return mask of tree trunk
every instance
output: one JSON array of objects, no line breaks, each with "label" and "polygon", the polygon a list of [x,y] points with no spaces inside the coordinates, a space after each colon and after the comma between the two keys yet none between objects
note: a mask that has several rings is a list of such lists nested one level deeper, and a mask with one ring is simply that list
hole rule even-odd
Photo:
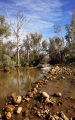
[{"label": "tree trunk", "polygon": [[19,63],[20,60],[19,53],[19,47],[17,47],[17,67],[21,66],[20,65],[20,61]]},{"label": "tree trunk", "polygon": [[27,54],[28,66],[29,64],[29,50],[27,50]]}]

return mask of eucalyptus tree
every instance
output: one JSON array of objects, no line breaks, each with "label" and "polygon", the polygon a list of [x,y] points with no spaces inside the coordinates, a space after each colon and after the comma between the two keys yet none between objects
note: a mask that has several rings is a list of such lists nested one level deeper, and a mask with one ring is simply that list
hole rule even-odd
[{"label": "eucalyptus tree", "polygon": [[8,10],[7,13],[7,14],[10,24],[11,28],[13,32],[14,37],[15,35],[16,41],[17,55],[17,67],[21,66],[20,65],[20,49],[22,41],[23,34],[26,23],[26,18],[23,13],[23,11],[18,9],[18,6],[16,6],[16,9],[14,15],[15,13],[14,17],[15,16],[14,20],[15,19],[14,24],[13,21],[12,23],[8,14]]},{"label": "eucalyptus tree", "polygon": [[64,43],[64,39],[63,38],[55,37],[53,38],[51,38],[50,41],[49,54],[52,62],[54,63],[61,62],[62,58],[61,53],[63,49]]},{"label": "eucalyptus tree", "polygon": [[54,31],[57,35],[59,38],[61,30],[61,26],[56,24],[55,26],[54,24]]},{"label": "eucalyptus tree", "polygon": [[65,27],[67,32],[65,36],[67,43],[70,45],[72,41],[75,41],[75,9],[73,12],[72,19],[70,24],[66,24]]},{"label": "eucalyptus tree", "polygon": [[8,24],[6,23],[5,18],[3,15],[0,15],[0,51],[2,51],[3,38],[7,38],[10,34],[10,29]]},{"label": "eucalyptus tree", "polygon": [[40,43],[42,39],[42,34],[38,34],[37,32],[33,33],[30,34],[32,42],[32,46],[33,50],[38,50],[36,51],[40,50]]},{"label": "eucalyptus tree", "polygon": [[23,41],[23,46],[24,46],[26,50],[27,60],[29,65],[29,56],[32,44],[32,42],[30,34],[28,35],[26,35],[26,37]]},{"label": "eucalyptus tree", "polygon": [[48,50],[48,44],[47,40],[43,40],[42,43],[42,45],[43,51],[47,52]]},{"label": "eucalyptus tree", "polygon": [[71,29],[74,42],[75,40],[75,10],[74,8],[72,19],[71,24]]},{"label": "eucalyptus tree", "polygon": [[14,43],[10,40],[8,41],[5,43],[4,42],[5,54],[6,54],[11,57],[13,56],[15,50],[14,50],[16,47],[15,43]]}]

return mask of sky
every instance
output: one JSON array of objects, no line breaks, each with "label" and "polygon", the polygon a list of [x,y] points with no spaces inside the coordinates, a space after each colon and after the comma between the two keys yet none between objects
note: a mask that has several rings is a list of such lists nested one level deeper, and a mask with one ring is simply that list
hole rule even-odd
[{"label": "sky", "polygon": [[0,15],[4,15],[6,18],[7,22],[9,22],[6,12],[7,11],[8,11],[8,15],[12,23],[13,24],[15,25],[16,18],[15,17],[16,5],[18,9],[23,11],[24,15],[26,19],[25,24],[26,24],[23,31],[24,34],[29,34],[27,33],[34,32],[32,33],[36,32],[43,35],[43,39],[49,39],[49,38],[54,36],[55,35],[54,31],[54,27],[53,26],[57,24],[58,25],[60,25],[62,30],[61,32],[61,36],[64,37],[66,33],[65,26],[65,24],[69,24],[71,22],[73,11],[75,8],[75,0],[0,0]]}]

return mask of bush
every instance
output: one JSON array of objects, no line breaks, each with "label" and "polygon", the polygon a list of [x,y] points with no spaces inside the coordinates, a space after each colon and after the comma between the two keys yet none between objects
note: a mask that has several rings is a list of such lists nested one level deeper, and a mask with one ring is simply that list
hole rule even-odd
[{"label": "bush", "polygon": [[75,54],[69,54],[63,57],[63,62],[66,63],[70,63],[75,62]]},{"label": "bush", "polygon": [[21,57],[20,60],[21,66],[24,67],[28,65],[28,64],[27,60],[23,57]]},{"label": "bush", "polygon": [[30,53],[30,58],[29,65],[32,66],[36,66],[41,62],[42,62],[43,57],[41,56],[43,55],[41,55],[36,51],[35,50]]},{"label": "bush", "polygon": [[8,55],[6,55],[4,54],[2,59],[3,61],[3,67],[13,67],[17,64],[12,60],[11,59]]},{"label": "bush", "polygon": [[6,66],[10,66],[11,64],[11,58],[7,55],[4,54],[3,57],[3,66],[5,67]]}]

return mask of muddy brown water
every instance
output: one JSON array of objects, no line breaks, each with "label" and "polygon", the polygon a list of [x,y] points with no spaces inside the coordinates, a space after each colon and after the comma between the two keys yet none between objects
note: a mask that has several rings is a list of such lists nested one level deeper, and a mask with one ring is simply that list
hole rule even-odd
[{"label": "muddy brown water", "polygon": [[[9,72],[4,72],[0,71],[0,109],[2,108],[7,100],[7,97],[11,95],[11,94],[15,92],[15,93],[23,95],[25,95],[27,91],[31,89],[32,84],[36,82],[38,80],[44,76],[44,73],[41,71],[36,69],[30,68],[32,69],[26,68],[21,68],[23,69],[16,70]],[[75,97],[75,86],[71,84],[71,81],[61,80],[63,81],[59,81],[49,82],[48,86],[48,90],[46,87],[46,90],[44,89],[47,93],[51,94],[55,92],[60,92],[65,95],[68,95],[72,97]]]}]

